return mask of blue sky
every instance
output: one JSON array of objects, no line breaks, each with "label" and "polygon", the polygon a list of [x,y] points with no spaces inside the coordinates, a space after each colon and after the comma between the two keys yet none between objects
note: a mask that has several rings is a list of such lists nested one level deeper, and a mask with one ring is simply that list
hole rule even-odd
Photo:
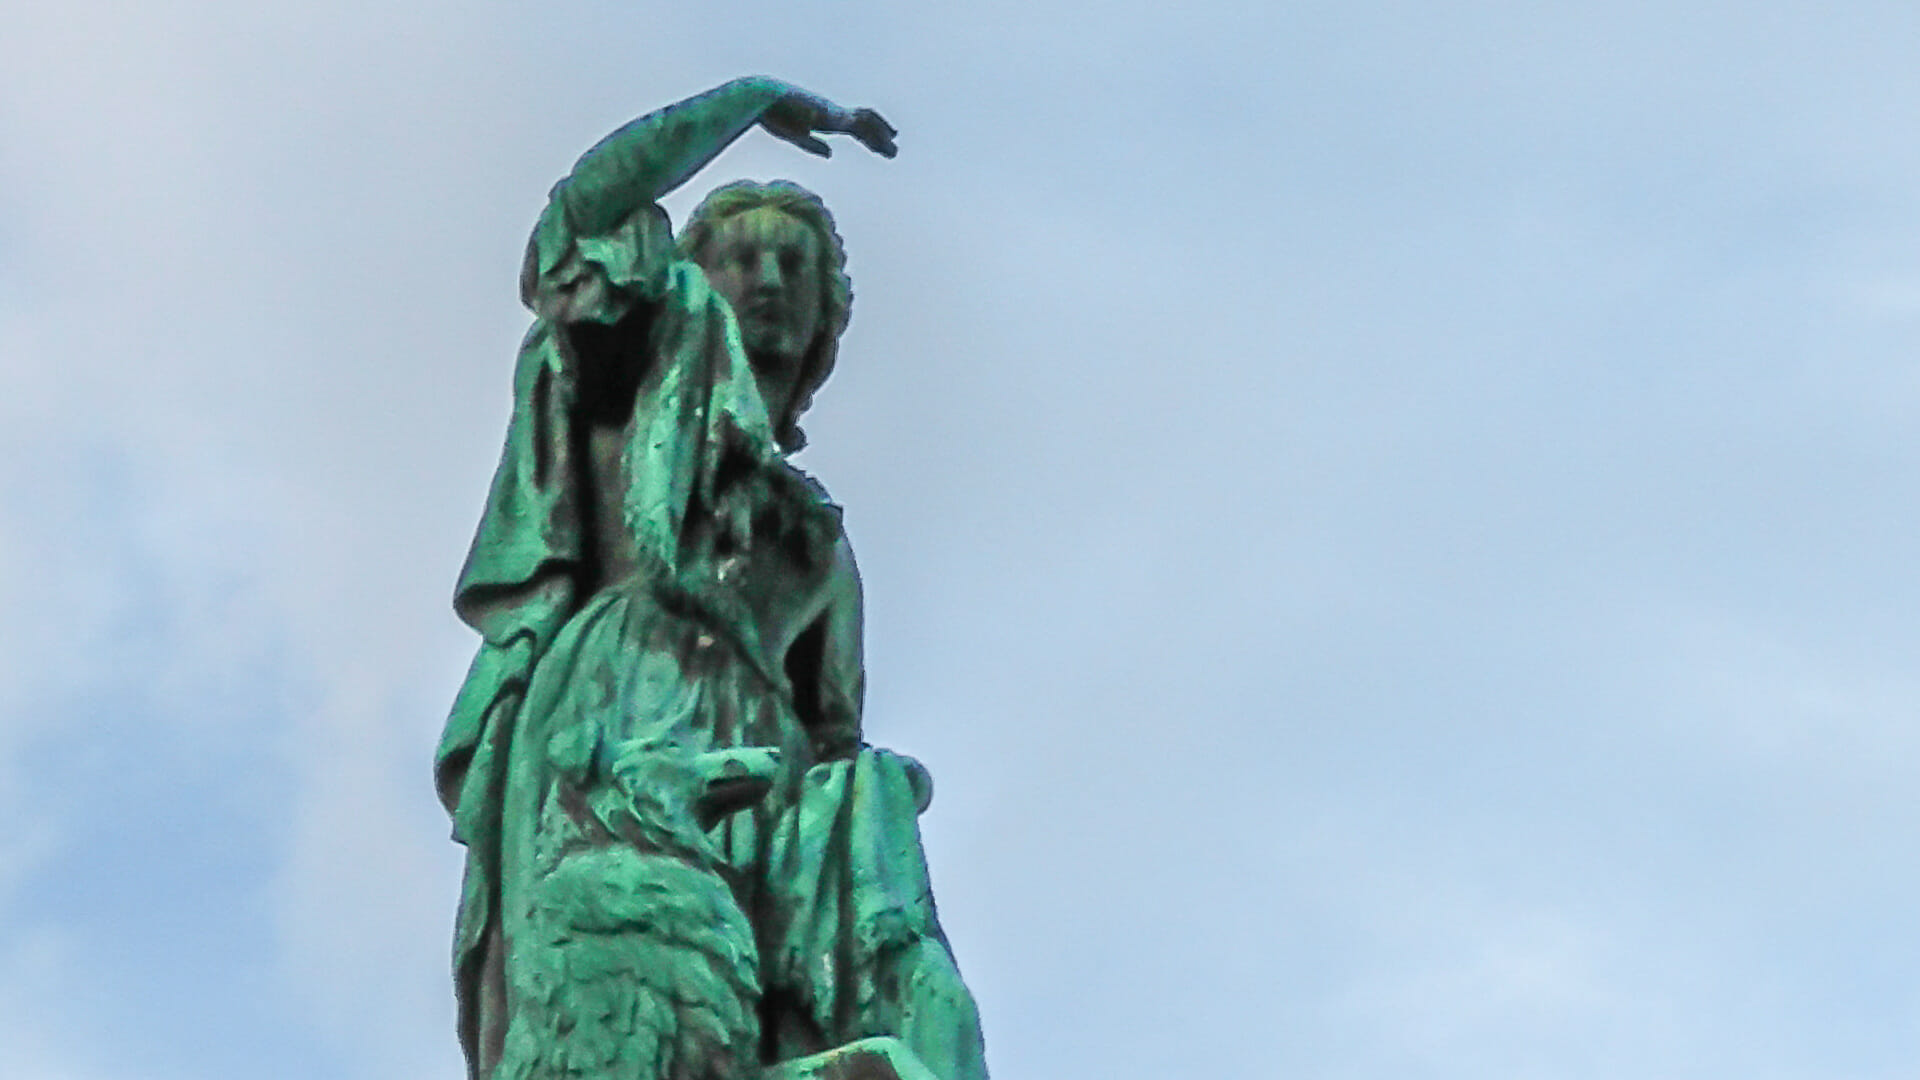
[{"label": "blue sky", "polygon": [[668,204],[679,219],[714,182],[785,175],[819,190],[838,215],[858,296],[840,367],[813,414],[803,461],[843,502],[869,596],[869,737],[927,761],[940,788],[925,828],[944,919],[977,995],[999,1077],[1906,1078],[1920,1052],[1920,822],[1916,822],[1920,363],[1920,15],[1902,4],[1632,3],[1585,11],[1520,4],[875,5],[75,3],[0,9],[0,603],[0,990],[0,1074],[39,1080],[460,1076],[445,963],[460,865],[427,779],[433,742],[474,643],[447,603],[505,429],[520,250],[547,188],[585,147],[623,120],[741,73],[766,72],[885,113],[903,132],[896,162],[846,148],[826,163],[754,134]]}]

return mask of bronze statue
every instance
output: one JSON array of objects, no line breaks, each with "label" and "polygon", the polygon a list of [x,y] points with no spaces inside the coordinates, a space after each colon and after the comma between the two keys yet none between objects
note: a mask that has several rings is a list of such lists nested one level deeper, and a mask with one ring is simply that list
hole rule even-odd
[{"label": "bronze statue", "polygon": [[817,197],[790,183],[726,185],[703,201],[677,242],[658,202],[754,125],[824,157],[823,134],[843,133],[890,158],[896,132],[872,109],[849,110],[774,79],[748,77],[628,123],[590,150],[552,191],[529,244],[519,284],[536,321],[520,348],[507,444],[455,598],[456,611],[485,639],[452,711],[435,764],[439,792],[469,853],[454,947],[461,1041],[475,1080],[604,1075],[641,1080],[730,1080],[872,1038],[907,1050],[941,1080],[985,1080],[977,1013],[938,924],[916,823],[932,789],[919,763],[863,743],[860,583],[835,504],[785,457],[805,441],[797,422],[831,371],[852,298],[835,223]]}]

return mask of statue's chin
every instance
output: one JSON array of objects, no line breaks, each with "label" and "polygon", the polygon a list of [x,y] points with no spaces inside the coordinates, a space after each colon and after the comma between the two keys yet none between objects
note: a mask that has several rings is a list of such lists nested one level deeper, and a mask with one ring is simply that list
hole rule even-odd
[{"label": "statue's chin", "polygon": [[793,389],[803,365],[800,352],[782,347],[778,348],[758,349],[749,347],[748,359],[760,391],[772,419],[777,423],[780,413]]},{"label": "statue's chin", "polygon": [[758,371],[773,373],[790,370],[797,367],[802,350],[796,345],[792,335],[771,331],[743,335],[743,342],[752,366]]}]

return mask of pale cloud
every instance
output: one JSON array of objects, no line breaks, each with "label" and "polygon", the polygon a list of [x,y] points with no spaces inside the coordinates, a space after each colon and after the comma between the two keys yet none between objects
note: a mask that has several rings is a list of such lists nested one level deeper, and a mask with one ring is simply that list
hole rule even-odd
[{"label": "pale cloud", "polygon": [[1890,275],[1851,282],[1843,290],[1844,297],[1871,315],[1883,318],[1906,320],[1920,315],[1920,275]]},{"label": "pale cloud", "polygon": [[[1449,921],[1418,923],[1418,931],[1396,940],[1407,953],[1381,958],[1375,971],[1361,974],[1330,1003],[1329,1012],[1350,1029],[1369,1032],[1388,1047],[1381,1056],[1411,1058],[1426,1067],[1476,1065],[1487,1075],[1505,1075],[1530,1057],[1535,1068],[1547,1066],[1553,1055],[1567,1054],[1580,1039],[1571,1032],[1596,1029],[1619,1032],[1632,1013],[1658,1015],[1657,991],[1641,983],[1623,982],[1613,967],[1618,946],[1590,921],[1561,912],[1506,908],[1494,901],[1483,910],[1455,913]],[[1591,1063],[1564,1062],[1579,1075],[1600,1075]],[[1504,1042],[1515,1060],[1500,1062],[1503,1053],[1486,1048]]]},{"label": "pale cloud", "polygon": [[359,1075],[383,1077],[454,1075],[459,1057],[453,1046],[449,927],[459,885],[457,849],[450,844],[418,763],[420,720],[379,695],[336,690],[307,719],[290,752],[297,754],[302,788],[275,885],[282,949],[282,976],[314,1022],[351,1050]]},{"label": "pale cloud", "polygon": [[1883,660],[1821,637],[1805,628],[1790,629],[1744,620],[1725,612],[1663,608],[1647,623],[1667,647],[1662,675],[1669,688],[1658,723],[1649,725],[1649,736],[1669,741],[1675,749],[1745,770],[1764,770],[1853,799],[1873,799],[1891,813],[1905,800],[1909,779],[1920,766],[1920,732],[1912,721],[1920,712],[1920,682],[1904,664]]},{"label": "pale cloud", "polygon": [[[68,1012],[73,1003],[83,999],[58,934],[42,930],[9,935],[6,944],[0,947],[0,1073],[21,1080],[107,1080],[115,1074],[103,1070],[84,1048],[89,1040],[77,1037],[89,1026]],[[4,896],[0,894],[0,913],[4,913]]]}]

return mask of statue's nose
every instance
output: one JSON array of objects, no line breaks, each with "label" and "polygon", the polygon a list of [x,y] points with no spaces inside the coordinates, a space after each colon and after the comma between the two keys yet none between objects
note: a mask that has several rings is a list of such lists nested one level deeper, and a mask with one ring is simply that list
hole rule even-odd
[{"label": "statue's nose", "polygon": [[784,281],[779,260],[775,252],[767,252],[762,254],[759,263],[758,285],[764,288],[778,290]]}]

